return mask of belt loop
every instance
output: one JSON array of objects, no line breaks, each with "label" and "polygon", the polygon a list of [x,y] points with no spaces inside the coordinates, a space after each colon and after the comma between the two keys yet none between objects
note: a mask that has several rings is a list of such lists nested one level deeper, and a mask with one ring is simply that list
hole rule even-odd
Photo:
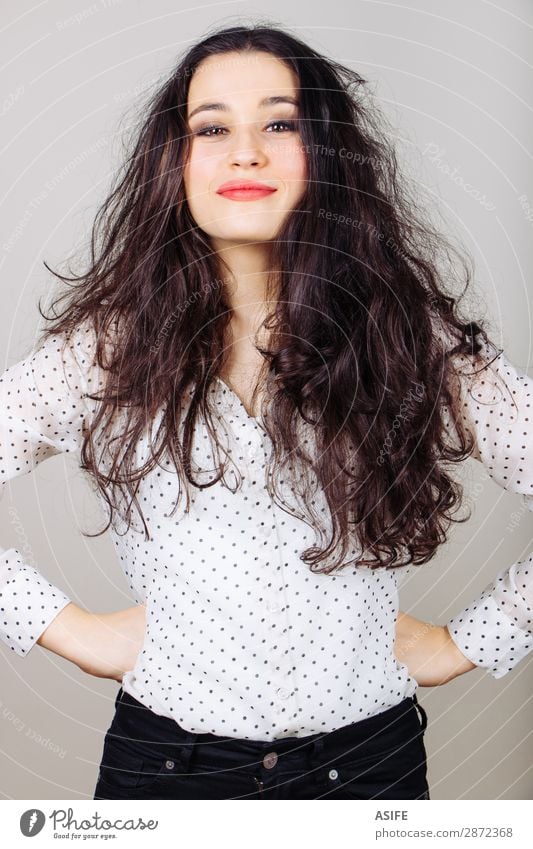
[{"label": "belt loop", "polygon": [[318,737],[312,742],[309,757],[309,762],[312,773],[312,777],[317,786],[325,791],[328,789],[328,783],[327,772],[325,768],[325,740],[327,731]]},{"label": "belt loop", "polygon": [[191,759],[193,752],[193,748],[195,744],[198,734],[192,732],[184,731],[183,736],[183,740],[177,744],[177,757],[183,770],[185,773],[189,772]]},{"label": "belt loop", "polygon": [[317,766],[320,759],[323,754],[324,748],[324,734],[320,734],[311,744],[310,759],[311,763],[315,768]]}]

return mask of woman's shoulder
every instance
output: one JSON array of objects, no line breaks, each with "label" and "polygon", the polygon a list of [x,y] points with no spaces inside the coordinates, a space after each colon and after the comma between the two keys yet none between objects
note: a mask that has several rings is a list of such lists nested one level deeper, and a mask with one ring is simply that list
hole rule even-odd
[{"label": "woman's shoulder", "polygon": [[106,350],[104,361],[112,352],[118,340],[119,321],[114,318],[104,327],[98,325],[95,317],[91,315],[85,317],[74,326],[62,330],[49,333],[34,347],[32,353],[43,352],[46,358],[56,359],[61,358],[66,366],[75,364],[77,369],[88,379],[92,370],[98,366],[97,352],[99,342]]},{"label": "woman's shoulder", "polygon": [[97,328],[94,318],[90,315],[71,327],[45,331],[33,345],[25,356],[6,369],[1,378],[3,383],[12,392],[16,390],[18,394],[46,399],[48,404],[73,407],[76,403],[93,405],[86,397],[100,390],[105,384],[105,361],[101,364],[97,356],[99,338],[105,336],[106,356],[110,353],[113,341],[116,337],[117,324],[115,320],[105,332]]},{"label": "woman's shoulder", "polygon": [[433,320],[434,335],[440,344],[442,354],[449,357],[453,370],[457,375],[465,378],[474,377],[489,366],[494,366],[493,370],[497,370],[502,351],[491,337],[490,332],[485,329],[485,333],[476,334],[477,346],[479,350],[475,353],[465,352],[461,350],[463,339],[462,332],[442,319],[442,317],[438,316]]}]

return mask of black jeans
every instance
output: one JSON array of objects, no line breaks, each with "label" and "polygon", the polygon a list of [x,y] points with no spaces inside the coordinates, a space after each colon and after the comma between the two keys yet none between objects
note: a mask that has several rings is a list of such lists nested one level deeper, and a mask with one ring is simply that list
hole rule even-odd
[{"label": "black jeans", "polygon": [[115,714],[106,735],[94,799],[430,799],[426,776],[426,753],[423,738],[428,717],[414,695],[378,714],[331,731],[302,737],[287,737],[271,741],[261,741],[187,732],[172,719],[155,714],[120,688],[115,701]]}]

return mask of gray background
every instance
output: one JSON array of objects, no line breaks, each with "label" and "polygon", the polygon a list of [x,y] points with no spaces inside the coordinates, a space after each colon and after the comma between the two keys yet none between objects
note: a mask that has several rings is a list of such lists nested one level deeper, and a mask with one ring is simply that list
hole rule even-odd
[{"label": "gray background", "polygon": [[[85,2],[4,2],[0,36],[1,196],[0,256],[2,295],[0,370],[26,355],[41,323],[36,300],[55,283],[42,264],[44,258],[56,269],[87,238],[96,206],[106,195],[112,173],[122,157],[121,139],[151,86],[171,69],[180,54],[212,26],[260,19],[284,26],[319,50],[350,65],[371,80],[378,100],[396,128],[398,151],[434,215],[441,209],[449,232],[460,238],[475,257],[477,273],[471,301],[474,312],[491,317],[496,338],[516,366],[531,369],[531,260],[526,249],[533,235],[521,198],[533,206],[530,141],[533,127],[531,106],[533,5],[525,0],[497,4],[480,0],[412,0],[408,3],[367,0],[293,3],[274,1],[263,7],[242,1],[213,3],[197,10],[173,0]],[[36,646],[26,658],[17,657],[2,644],[0,704],[1,799],[92,799],[105,730],[110,723],[118,684],[83,674],[74,665]],[[419,697],[430,717],[426,738],[432,799],[524,799],[532,797],[530,731],[533,658],[529,657],[499,681],[476,669],[442,687],[419,689]],[[72,459],[61,455],[42,464],[31,474],[12,482],[1,503],[1,545],[17,547],[79,605],[99,613],[133,604],[108,535],[85,541],[78,529],[99,530],[104,514]],[[523,511],[519,497],[500,489],[474,460],[462,465],[473,515],[469,523],[452,528],[451,540],[431,563],[410,571],[401,588],[401,608],[424,620],[442,623],[481,592],[499,570],[525,555],[532,547],[532,516]],[[455,180],[443,171],[446,164],[455,173]]]}]

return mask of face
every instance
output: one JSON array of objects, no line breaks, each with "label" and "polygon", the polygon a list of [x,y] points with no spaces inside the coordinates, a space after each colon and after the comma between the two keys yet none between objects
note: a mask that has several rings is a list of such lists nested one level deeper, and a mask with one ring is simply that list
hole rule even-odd
[{"label": "face", "polygon": [[[200,64],[190,83],[187,108],[191,146],[189,158],[184,170],[185,191],[190,211],[198,226],[210,236],[216,250],[226,245],[271,240],[275,238],[285,217],[299,202],[305,190],[307,168],[304,147],[296,125],[298,106],[287,101],[274,102],[273,98],[287,98],[298,101],[297,78],[293,71],[275,57],[264,51],[228,53],[211,57]],[[229,181],[252,181],[264,184],[275,191],[255,193],[249,190],[231,195],[218,193],[218,189]]]}]

